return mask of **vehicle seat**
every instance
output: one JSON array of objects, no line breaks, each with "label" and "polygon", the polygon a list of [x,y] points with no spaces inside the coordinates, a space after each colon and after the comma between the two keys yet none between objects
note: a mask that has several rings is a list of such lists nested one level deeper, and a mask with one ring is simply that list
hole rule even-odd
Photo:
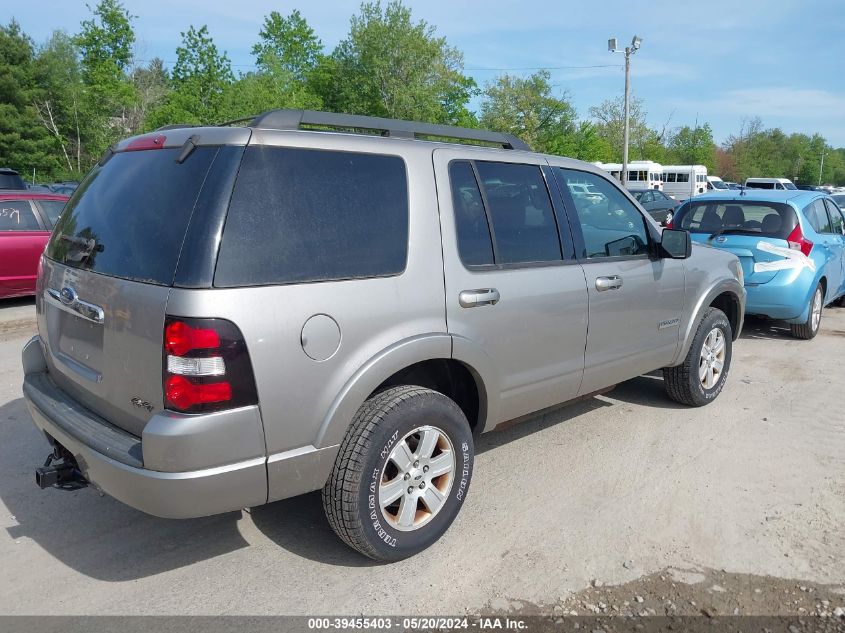
[{"label": "vehicle seat", "polygon": [[762,221],[761,230],[764,233],[776,233],[780,231],[782,223],[782,219],[780,215],[776,213],[770,213],[765,216]]},{"label": "vehicle seat", "polygon": [[700,230],[707,232],[714,232],[722,227],[722,220],[712,207],[708,207],[703,216],[700,222]]},{"label": "vehicle seat", "polygon": [[742,208],[738,205],[727,205],[722,217],[722,223],[723,227],[737,227],[742,226],[745,221],[745,217]]}]

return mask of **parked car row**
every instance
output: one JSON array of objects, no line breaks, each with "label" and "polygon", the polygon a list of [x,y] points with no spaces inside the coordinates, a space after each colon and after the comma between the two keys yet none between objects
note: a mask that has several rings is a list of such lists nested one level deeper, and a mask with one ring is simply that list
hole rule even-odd
[{"label": "parked car row", "polygon": [[[433,544],[448,529],[466,500],[474,467],[474,437],[529,414],[608,389],[620,382],[660,368],[669,397],[687,406],[704,406],[718,397],[726,382],[750,294],[765,283],[806,276],[822,287],[822,304],[842,291],[843,271],[834,278],[835,233],[811,224],[840,210],[822,194],[724,191],[691,199],[674,215],[674,228],[661,228],[644,205],[670,204],[645,190],[638,201],[607,172],[581,161],[533,153],[519,138],[494,132],[322,112],[280,110],[264,113],[242,127],[173,127],[125,140],[103,156],[63,210],[40,260],[36,304],[39,335],[23,348],[24,394],[34,422],[52,446],[46,465],[35,470],[40,487],[80,488],[89,483],[133,507],[155,515],[182,518],[237,510],[320,489],[328,522],[342,540],[366,556],[387,562],[409,557]],[[817,333],[821,313],[815,293],[805,312],[784,314]],[[349,133],[354,130],[380,130],[380,135]]]}]

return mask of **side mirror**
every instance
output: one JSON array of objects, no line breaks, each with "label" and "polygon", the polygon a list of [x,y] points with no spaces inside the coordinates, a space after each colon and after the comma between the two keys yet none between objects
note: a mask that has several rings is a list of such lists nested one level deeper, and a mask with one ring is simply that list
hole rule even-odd
[{"label": "side mirror", "polygon": [[690,257],[692,249],[692,242],[690,233],[686,230],[672,229],[663,229],[660,245],[661,256],[676,259],[685,259]]}]

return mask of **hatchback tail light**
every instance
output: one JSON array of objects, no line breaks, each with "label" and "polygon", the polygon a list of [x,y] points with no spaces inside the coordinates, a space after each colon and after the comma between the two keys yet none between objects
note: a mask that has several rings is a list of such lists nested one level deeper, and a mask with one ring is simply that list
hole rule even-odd
[{"label": "hatchback tail light", "polygon": [[788,245],[790,249],[802,252],[806,256],[808,257],[813,247],[813,242],[807,239],[802,232],[800,224],[796,224],[794,229],[787,238]]},{"label": "hatchback tail light", "polygon": [[246,345],[240,330],[232,322],[221,319],[207,319],[168,317],[165,322],[163,345],[163,383],[165,406],[169,409],[181,412],[194,413],[216,411],[257,404],[257,395],[251,363]]}]

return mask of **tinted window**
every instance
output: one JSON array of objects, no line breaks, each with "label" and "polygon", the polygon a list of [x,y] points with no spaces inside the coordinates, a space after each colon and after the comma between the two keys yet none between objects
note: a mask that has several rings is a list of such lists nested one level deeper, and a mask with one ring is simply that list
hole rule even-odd
[{"label": "tinted window", "polygon": [[816,199],[804,209],[804,213],[815,231],[821,233],[832,233],[829,219],[826,212],[823,199]]},{"label": "tinted window", "polygon": [[0,200],[0,231],[23,231],[42,230],[34,214],[28,201],[18,201]]},{"label": "tinted window", "polygon": [[756,189],[775,189],[775,183],[764,182],[746,182],[746,187]]},{"label": "tinted window", "polygon": [[659,191],[655,191],[654,190],[653,195],[656,201],[662,201],[670,199],[663,192]]},{"label": "tinted window", "polygon": [[665,175],[664,173],[665,181],[666,182],[676,182],[676,176],[678,176],[674,173],[666,173]]},{"label": "tinted window", "polygon": [[47,217],[51,227],[55,225],[65,205],[65,201],[57,200],[39,200],[37,203]]},{"label": "tinted window", "polygon": [[827,207],[831,222],[833,232],[837,234],[843,234],[843,225],[845,221],[839,208],[829,200],[826,200],[825,203]]},{"label": "tinted window", "polygon": [[102,167],[96,166],[70,199],[56,226],[47,248],[47,256],[61,263],[112,276],[164,285],[171,284],[194,204],[217,147],[198,147],[182,164],[175,163],[181,148],[116,153]]},{"label": "tinted window", "polygon": [[18,174],[9,172],[0,172],[0,189],[7,189],[20,190],[27,189],[22,179]]},{"label": "tinted window", "polygon": [[794,211],[788,204],[735,200],[720,201],[686,202],[675,215],[674,223],[676,227],[695,233],[713,233],[720,230],[734,233],[757,234],[768,237],[786,238],[796,226],[797,219]]},{"label": "tinted window", "polygon": [[632,256],[646,254],[648,249],[648,238],[644,218],[627,197],[613,184],[601,177],[591,173],[560,169],[565,182],[583,182],[593,185],[594,189],[602,194],[599,200],[572,197],[581,227],[588,258],[599,258],[617,256]]},{"label": "tinted window", "polygon": [[449,169],[459,253],[464,264],[468,266],[494,264],[494,257],[488,223],[481,195],[471,164],[464,161],[452,162]]},{"label": "tinted window", "polygon": [[556,221],[549,196],[541,170],[538,166],[489,162],[477,162],[476,166],[485,191],[490,219],[496,244],[497,264],[555,261],[562,259]]},{"label": "tinted window", "polygon": [[215,276],[215,286],[259,285],[385,276],[401,273],[405,268],[408,244],[408,195],[405,165],[400,157],[358,153],[255,146],[246,149],[233,193],[223,234]]}]

